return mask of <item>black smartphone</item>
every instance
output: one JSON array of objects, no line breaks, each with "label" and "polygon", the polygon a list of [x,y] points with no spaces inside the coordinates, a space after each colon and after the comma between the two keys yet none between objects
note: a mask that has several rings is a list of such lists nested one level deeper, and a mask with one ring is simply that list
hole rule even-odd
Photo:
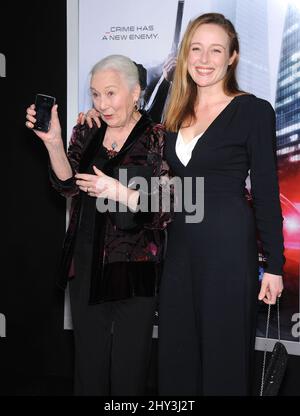
[{"label": "black smartphone", "polygon": [[35,100],[36,122],[34,128],[35,129],[44,132],[48,132],[50,126],[51,114],[51,110],[56,101],[55,97],[50,96],[42,94],[37,94]]}]

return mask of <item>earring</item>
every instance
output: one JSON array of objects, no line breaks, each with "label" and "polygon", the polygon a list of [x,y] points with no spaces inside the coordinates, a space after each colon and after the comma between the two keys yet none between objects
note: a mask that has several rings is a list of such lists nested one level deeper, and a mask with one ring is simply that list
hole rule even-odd
[{"label": "earring", "polygon": [[136,101],[134,104],[134,109],[133,107],[134,111],[134,112],[138,112],[139,110],[138,102]]}]

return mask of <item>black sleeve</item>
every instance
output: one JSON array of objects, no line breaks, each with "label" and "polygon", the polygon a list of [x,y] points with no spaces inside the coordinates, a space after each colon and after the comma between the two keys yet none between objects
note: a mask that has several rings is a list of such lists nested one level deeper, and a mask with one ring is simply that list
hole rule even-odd
[{"label": "black sleeve", "polygon": [[260,235],[266,260],[265,271],[277,275],[282,275],[285,260],[283,254],[284,249],[283,240],[282,224],[283,220],[281,209],[277,174],[276,157],[276,144],[275,113],[271,105],[266,100],[255,99],[251,113],[252,118],[251,123],[252,127],[251,132],[248,138],[248,150],[250,165],[251,191],[255,213],[257,227]]},{"label": "black sleeve", "polygon": [[52,168],[50,161],[49,160],[48,166],[49,176],[50,182],[55,190],[63,196],[66,197],[71,197],[77,194],[78,194],[78,188],[75,182],[75,180],[74,176],[64,181],[59,179]]}]

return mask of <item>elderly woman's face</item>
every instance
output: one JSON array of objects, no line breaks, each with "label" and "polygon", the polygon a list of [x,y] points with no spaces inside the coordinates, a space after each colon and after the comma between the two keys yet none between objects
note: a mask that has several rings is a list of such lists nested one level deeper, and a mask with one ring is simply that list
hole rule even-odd
[{"label": "elderly woman's face", "polygon": [[99,111],[103,120],[111,127],[125,127],[129,122],[133,112],[135,103],[139,97],[139,88],[138,86],[130,90],[124,78],[117,70],[107,69],[95,73],[91,80],[90,86],[92,98],[95,109]]}]

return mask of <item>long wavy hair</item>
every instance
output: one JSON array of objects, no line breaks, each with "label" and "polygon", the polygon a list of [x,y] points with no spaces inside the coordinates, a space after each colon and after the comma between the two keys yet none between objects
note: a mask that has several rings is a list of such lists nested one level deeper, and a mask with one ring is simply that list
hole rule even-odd
[{"label": "long wavy hair", "polygon": [[223,88],[226,95],[232,96],[242,92],[239,88],[236,77],[236,69],[238,62],[239,46],[238,35],[232,23],[221,14],[217,13],[208,13],[200,16],[190,22],[183,37],[179,51],[170,97],[164,118],[164,124],[169,131],[178,131],[181,126],[189,126],[195,118],[195,107],[197,96],[197,86],[191,77],[188,72],[188,64],[187,64],[191,41],[194,34],[200,25],[205,24],[216,24],[223,28],[229,37],[230,40],[229,51],[230,58],[235,50],[237,55],[232,64],[228,67],[227,72],[223,81]]}]

